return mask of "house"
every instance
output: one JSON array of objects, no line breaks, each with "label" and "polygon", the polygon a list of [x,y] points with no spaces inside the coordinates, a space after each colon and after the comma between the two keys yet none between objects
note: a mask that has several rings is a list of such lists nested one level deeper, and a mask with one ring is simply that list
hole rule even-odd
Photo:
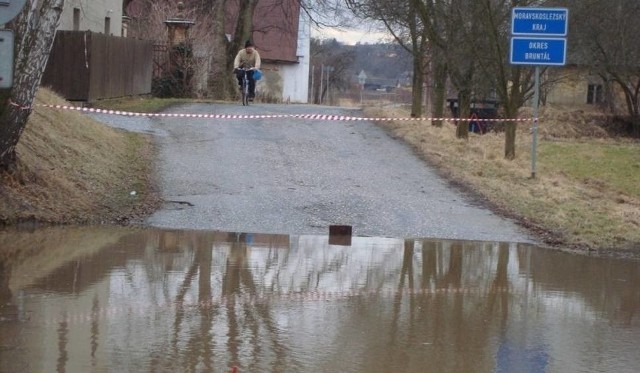
[{"label": "house", "polygon": [[66,31],[90,31],[107,35],[118,36],[123,36],[123,0],[103,0],[99,1],[93,0],[65,0],[64,7],[60,19],[60,24],[57,30]]},{"label": "house", "polygon": [[[252,39],[261,57],[264,76],[257,87],[262,97],[266,96],[279,101],[301,103],[307,103],[309,91],[310,49],[311,22],[308,15],[301,9],[299,0],[259,0],[254,13]],[[226,17],[230,21],[236,18],[232,7]],[[235,22],[227,22],[229,29],[225,30],[228,34],[232,34],[234,30],[230,28]]]},{"label": "house", "polygon": [[[258,0],[253,13],[251,38],[261,57],[263,77],[257,84],[258,95],[263,100],[284,102],[307,103],[309,94],[310,49],[311,37],[311,19],[301,8],[299,0]],[[152,8],[150,3],[142,0],[127,1],[126,13],[131,17],[130,34],[136,37],[149,39],[148,31],[155,35],[157,44],[164,43],[166,32],[159,29],[153,29],[153,25],[136,22],[140,19],[147,19]],[[195,80],[196,90],[203,89],[208,85],[209,67],[212,53],[221,53],[194,45],[194,56],[203,63],[196,64],[202,71],[195,72]],[[235,31],[240,5],[239,0],[230,0],[226,2],[225,15],[225,33],[230,41]],[[186,19],[192,18],[195,22],[189,35],[199,35],[199,39],[203,37],[202,33],[207,31],[207,21],[200,20],[193,12],[194,6],[190,6],[191,2],[184,1]],[[161,74],[163,69],[158,69],[156,73]],[[161,21],[158,26],[164,26]],[[156,62],[159,67],[163,64]]]},{"label": "house", "polygon": [[589,68],[574,64],[569,65],[557,68],[551,68],[546,71],[546,81],[550,82],[544,93],[546,102],[551,104],[576,106],[587,105],[594,105],[603,104],[605,100],[604,91],[604,85],[601,77],[591,72]]}]

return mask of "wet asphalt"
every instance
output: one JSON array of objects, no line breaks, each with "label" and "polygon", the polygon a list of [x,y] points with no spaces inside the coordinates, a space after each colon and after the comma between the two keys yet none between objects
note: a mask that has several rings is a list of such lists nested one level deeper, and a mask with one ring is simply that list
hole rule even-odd
[{"label": "wet asphalt", "polygon": [[[134,131],[153,134],[156,140],[158,181],[165,205],[145,221],[148,225],[163,228],[282,234],[327,234],[329,225],[351,225],[355,236],[369,236],[403,238],[429,238],[521,242],[535,242],[534,238],[512,221],[498,216],[447,184],[404,143],[391,137],[374,123],[286,118],[255,119],[149,118],[96,115],[98,119],[113,126]],[[263,115],[268,114],[326,114],[363,116],[359,110],[307,105],[279,105],[258,103],[247,108],[237,104],[191,104],[171,108],[167,113]]]}]

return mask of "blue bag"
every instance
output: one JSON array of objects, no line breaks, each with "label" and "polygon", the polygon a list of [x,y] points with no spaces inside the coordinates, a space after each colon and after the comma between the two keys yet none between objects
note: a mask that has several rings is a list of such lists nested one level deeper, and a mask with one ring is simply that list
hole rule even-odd
[{"label": "blue bag", "polygon": [[261,79],[263,75],[261,71],[262,70],[256,69],[253,73],[253,79],[256,80],[256,81]]}]

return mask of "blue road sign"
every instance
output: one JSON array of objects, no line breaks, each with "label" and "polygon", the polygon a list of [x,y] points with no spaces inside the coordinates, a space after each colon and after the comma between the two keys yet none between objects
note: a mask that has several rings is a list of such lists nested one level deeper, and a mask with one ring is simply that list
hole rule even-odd
[{"label": "blue road sign", "polygon": [[525,37],[512,37],[511,42],[511,53],[510,60],[511,64],[528,65],[565,65],[566,61],[566,38],[547,38]]},{"label": "blue road sign", "polygon": [[512,13],[512,35],[529,35],[550,36],[566,36],[568,26],[568,9],[564,8],[540,8],[531,7],[527,8],[513,8]]}]

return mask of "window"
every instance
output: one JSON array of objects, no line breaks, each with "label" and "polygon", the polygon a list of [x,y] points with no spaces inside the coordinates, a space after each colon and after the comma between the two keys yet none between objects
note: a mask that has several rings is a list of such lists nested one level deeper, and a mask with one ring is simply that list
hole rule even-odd
[{"label": "window", "polygon": [[110,17],[105,17],[104,31],[105,35],[110,35],[110,26],[111,21]]},{"label": "window", "polygon": [[73,11],[73,31],[79,31],[80,29],[80,9],[78,8],[74,8]]},{"label": "window", "polygon": [[599,104],[603,102],[603,86],[599,84],[589,84],[588,86],[587,99],[587,104]]}]

